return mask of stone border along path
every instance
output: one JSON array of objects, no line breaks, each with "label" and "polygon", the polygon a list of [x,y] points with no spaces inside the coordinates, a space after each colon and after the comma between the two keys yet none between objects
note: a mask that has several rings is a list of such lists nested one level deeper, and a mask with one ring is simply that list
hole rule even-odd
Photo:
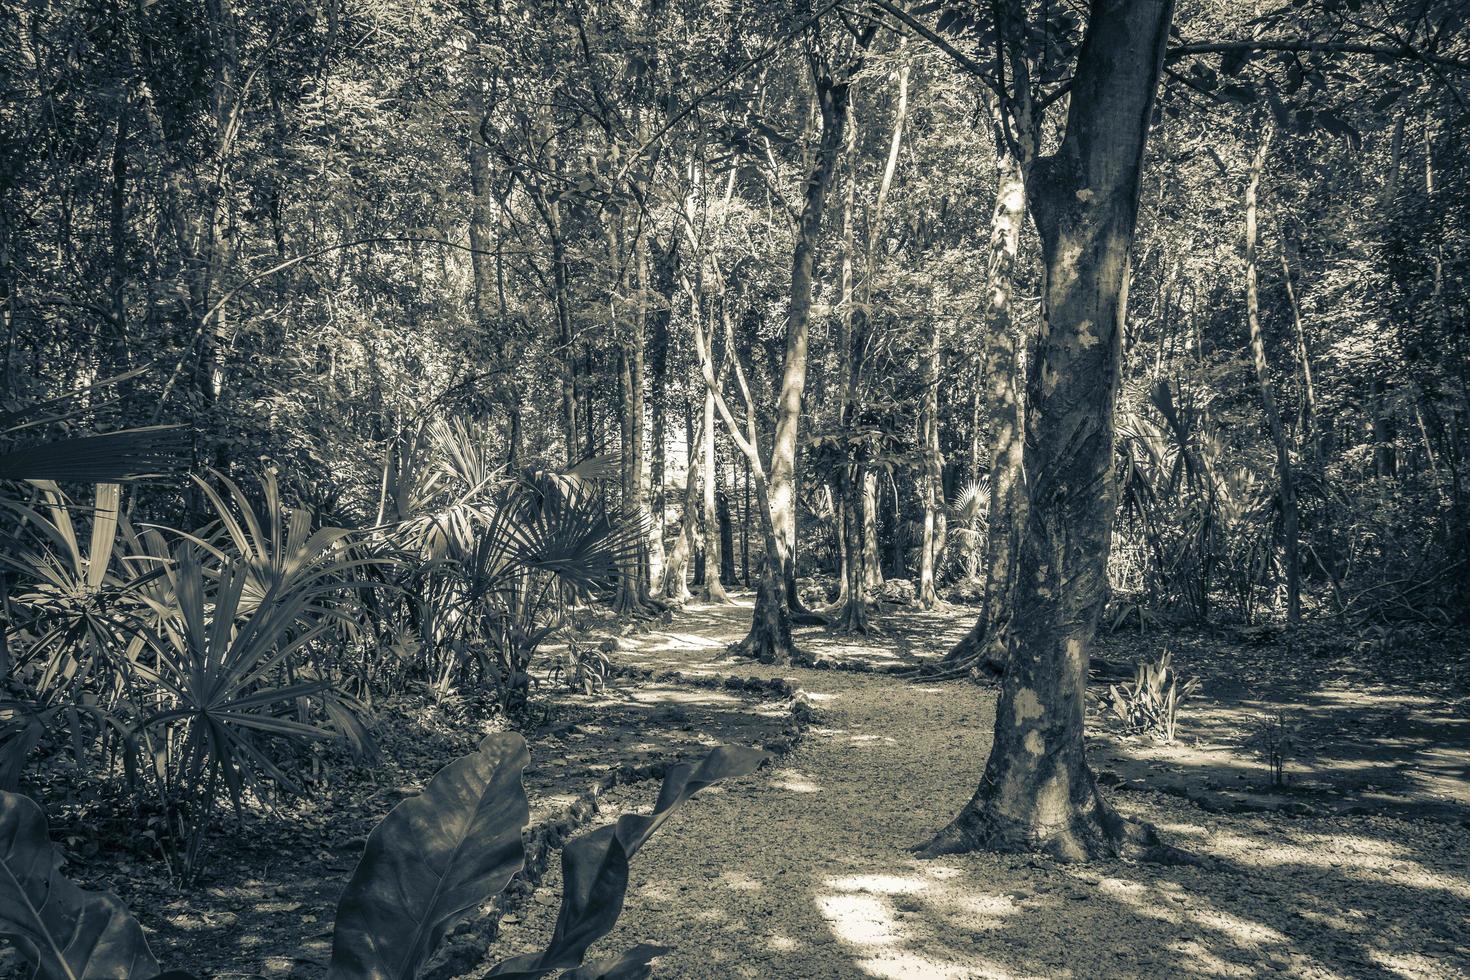
[{"label": "stone border along path", "polygon": [[[1068,866],[1020,855],[972,854],[922,862],[907,850],[933,833],[972,793],[988,748],[995,693],[968,683],[909,683],[884,674],[763,666],[729,658],[725,647],[745,633],[751,606],[746,598],[734,607],[690,606],[669,626],[623,638],[617,662],[656,672],[679,670],[685,681],[712,687],[730,673],[796,680],[817,714],[798,749],[748,779],[706,790],[674,816],[637,857],[621,923],[590,955],[606,956],[645,941],[673,947],[654,974],[666,978],[891,978],[1217,976],[1469,977],[1470,842],[1462,829],[1372,817],[1287,820],[1267,814],[1209,814],[1179,799],[1143,791],[1113,797],[1121,811],[1154,822],[1167,839],[1213,859],[1214,870],[1109,862]],[[544,869],[543,892],[505,921],[494,958],[540,949],[556,921],[560,868],[553,861]],[[836,638],[819,628],[800,631],[797,641],[820,655],[847,654],[892,664],[892,642],[883,637]],[[656,783],[612,787],[602,798],[611,812],[651,806]],[[930,654],[941,652],[969,623],[959,616],[924,640]]]}]

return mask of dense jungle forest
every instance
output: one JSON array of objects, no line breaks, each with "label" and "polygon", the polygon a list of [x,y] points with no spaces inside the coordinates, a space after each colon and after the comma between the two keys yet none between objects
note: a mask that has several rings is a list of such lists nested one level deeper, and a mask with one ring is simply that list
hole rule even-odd
[{"label": "dense jungle forest", "polygon": [[1469,977],[1470,946],[1470,6],[1445,0],[0,0],[0,976],[48,978],[597,978]]}]

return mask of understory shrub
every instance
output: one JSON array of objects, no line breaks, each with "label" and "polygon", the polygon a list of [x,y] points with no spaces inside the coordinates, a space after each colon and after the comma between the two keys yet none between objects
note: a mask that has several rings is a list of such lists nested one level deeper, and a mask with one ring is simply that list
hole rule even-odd
[{"label": "understory shrub", "polygon": [[[520,735],[503,733],[487,736],[476,751],[443,767],[418,796],[402,800],[373,830],[339,900],[328,980],[411,980],[420,973],[454,924],[504,890],[525,862],[523,831],[531,816],[521,777],[530,755]],[[0,791],[0,934],[11,938],[42,980],[94,977],[145,980],[160,977],[160,966],[135,919],[112,893],[83,891],[61,873],[62,858],[50,841],[42,808],[25,795]],[[727,746],[714,749],[699,763],[670,767],[650,815],[630,814],[570,841],[562,851],[563,894],[555,931],[543,952],[509,958],[491,969],[490,976],[523,980],[557,974],[564,980],[615,980],[647,976],[653,958],[669,950],[644,943],[617,957],[583,965],[589,946],[612,930],[621,911],[628,884],[628,862],[680,804],[712,783],[752,773],[768,756],[754,749]],[[162,977],[185,980],[187,972],[171,971]]]},{"label": "understory shrub", "polygon": [[[0,579],[10,616],[0,641],[0,789],[17,789],[29,765],[68,749],[77,763],[124,775],[135,795],[163,816],[162,854],[185,881],[198,875],[210,826],[225,800],[236,809],[302,788],[301,768],[321,776],[321,742],[343,742],[356,762],[370,761],[375,745],[358,717],[375,692],[407,684],[425,685],[441,700],[458,688],[490,693],[499,712],[521,712],[529,699],[531,663],[544,640],[564,631],[568,609],[609,591],[642,542],[642,526],[612,519],[596,485],[601,465],[507,475],[499,461],[489,461],[466,427],[440,426],[423,468],[430,474],[402,489],[402,507],[378,528],[359,532],[326,524],[311,508],[286,504],[272,471],[251,492],[219,472],[193,481],[211,520],[191,531],[130,523],[121,484],[104,483],[79,507],[54,483],[39,481],[0,499]],[[592,656],[566,664],[568,682],[589,693],[600,689],[607,670]]]},{"label": "understory shrub", "polygon": [[977,577],[965,577],[955,582],[943,591],[943,597],[947,602],[965,604],[977,604],[983,601],[985,593],[985,583],[983,578]]},{"label": "understory shrub", "polygon": [[1165,742],[1172,742],[1175,738],[1180,709],[1184,701],[1199,689],[1197,677],[1181,681],[1172,664],[1172,653],[1165,648],[1157,661],[1137,663],[1134,681],[1110,685],[1107,700],[1113,715],[1121,721],[1125,732],[1132,734],[1147,734]]},{"label": "understory shrub", "polygon": [[1294,716],[1283,709],[1275,712],[1257,715],[1252,728],[1243,743],[1243,747],[1254,753],[1267,768],[1270,785],[1274,787],[1284,787],[1287,782],[1287,767],[1292,761],[1307,758],[1310,754],[1311,748],[1301,731]]}]

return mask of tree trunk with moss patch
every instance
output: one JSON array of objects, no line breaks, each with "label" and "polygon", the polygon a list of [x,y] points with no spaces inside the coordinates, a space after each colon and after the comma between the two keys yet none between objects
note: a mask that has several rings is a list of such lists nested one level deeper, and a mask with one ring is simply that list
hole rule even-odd
[{"label": "tree trunk with moss patch", "polygon": [[1160,857],[1173,852],[1159,844],[1151,828],[1122,819],[1103,800],[1084,756],[1084,705],[1089,649],[1106,595],[1106,567],[1117,495],[1113,473],[1113,407],[1121,360],[1120,341],[1144,147],[1173,7],[1171,0],[1094,0],[1087,34],[1078,61],[1065,137],[1056,155],[1037,161],[1028,190],[1041,238],[1046,275],[1041,340],[1029,374],[1025,459],[1030,509],[1019,549],[1010,645],[990,756],[978,790],[959,815],[924,848],[930,854],[985,848],[1006,851],[1040,850],[1070,861],[1128,853]]}]

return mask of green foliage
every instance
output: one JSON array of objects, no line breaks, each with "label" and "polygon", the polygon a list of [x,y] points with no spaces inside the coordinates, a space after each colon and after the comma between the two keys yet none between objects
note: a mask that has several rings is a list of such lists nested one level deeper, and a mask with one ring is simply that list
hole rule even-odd
[{"label": "green foliage", "polygon": [[[524,863],[522,831],[529,820],[529,807],[520,776],[530,756],[519,734],[491,734],[477,751],[442,768],[420,795],[403,801],[375,828],[339,902],[329,979],[413,980],[455,922],[501,892]],[[61,874],[40,807],[22,795],[0,792],[0,935],[13,936],[44,978],[154,978],[159,969],[135,920],[113,896],[83,892]],[[614,823],[568,842],[562,853],[564,892],[555,930],[544,952],[503,960],[489,975],[531,979],[559,972],[563,980],[626,980],[647,975],[650,960],[668,950],[644,944],[618,957],[583,965],[588,947],[613,929],[623,908],[631,858],[682,803],[714,782],[750,774],[768,758],[765,752],[722,745],[697,764],[678,764],[669,769],[650,815],[625,814]]]},{"label": "green foliage", "polygon": [[[238,486],[225,480],[233,506],[200,482],[219,514],[219,523],[199,534],[183,534],[172,549],[159,529],[138,530],[120,518],[122,491],[116,483],[97,487],[86,548],[70,502],[54,483],[38,483],[39,501],[0,500],[18,522],[3,561],[17,582],[12,595],[20,626],[7,634],[7,697],[0,701],[0,746],[6,751],[0,786],[17,786],[28,758],[52,736],[67,733],[78,765],[97,743],[122,761],[131,783],[146,775],[178,834],[184,875],[195,875],[217,798],[225,795],[239,808],[248,790],[261,797],[269,786],[300,790],[284,767],[282,747],[344,737],[359,756],[371,755],[372,745],[350,699],[334,689],[334,669],[321,650],[345,619],[355,582],[348,577],[368,563],[341,547],[347,532],[331,529],[313,532],[310,511],[284,507],[270,477],[263,481],[265,512],[258,514]],[[135,767],[140,752],[150,764]]]},{"label": "green foliage", "polygon": [[1176,735],[1180,710],[1183,703],[1200,688],[1197,677],[1181,681],[1172,664],[1172,653],[1165,648],[1157,661],[1137,663],[1134,681],[1108,687],[1108,704],[1114,716],[1121,721],[1125,732],[1132,734],[1147,734],[1165,742],[1172,742]]},{"label": "green foliage", "polygon": [[483,740],[478,751],[453,762],[440,771],[419,796],[402,801],[370,834],[363,854],[339,901],[329,976],[334,980],[389,978],[408,980],[416,975],[454,922],[503,889],[524,863],[521,828],[530,821],[529,808],[520,777],[530,758],[523,739],[514,735],[492,735]]},{"label": "green foliage", "polygon": [[553,666],[551,676],[553,681],[563,680],[569,688],[587,695],[598,694],[606,688],[611,671],[612,665],[607,653],[601,649],[582,642],[576,635],[568,635],[566,648]]},{"label": "green foliage", "polygon": [[1267,767],[1270,783],[1274,787],[1284,787],[1287,782],[1287,766],[1294,760],[1308,756],[1312,747],[1301,732],[1295,718],[1284,709],[1270,714],[1261,714],[1256,717],[1254,726],[1242,744],[1257,756]]},{"label": "green foliage", "polygon": [[341,733],[290,717],[308,697],[334,698],[328,682],[320,680],[280,683],[292,656],[325,634],[331,623],[313,607],[317,592],[299,581],[274,585],[247,608],[243,596],[254,571],[242,559],[231,560],[220,568],[212,605],[206,609],[208,575],[187,543],[176,550],[174,567],[168,571],[178,607],[160,608],[161,626],[147,638],[156,661],[134,660],[131,671],[165,697],[170,706],[147,715],[138,727],[150,740],[155,768],[165,790],[176,786],[183,808],[186,877],[195,874],[220,785],[238,809],[247,788],[258,788],[261,775],[283,787],[300,791],[294,781],[272,759],[267,740],[314,741],[339,738]]},{"label": "green foliage", "polygon": [[[562,856],[563,894],[561,908],[551,940],[541,954],[529,954],[504,961],[491,970],[489,976],[530,980],[558,970],[579,968],[589,946],[614,928],[627,889],[629,861],[680,804],[713,783],[751,773],[766,759],[766,754],[749,748],[722,746],[711,751],[697,766],[685,763],[668,770],[653,810],[649,815],[624,814],[613,824],[583,835],[565,846]],[[641,955],[656,955],[646,950]]]},{"label": "green foliage", "polygon": [[886,603],[897,605],[907,605],[913,603],[916,595],[916,589],[912,581],[905,579],[889,578],[873,592],[873,596],[876,600]]},{"label": "green foliage", "polygon": [[148,980],[160,972],[140,926],[112,893],[82,891],[59,871],[63,859],[49,840],[44,812],[33,800],[19,794],[0,791],[0,936],[11,939],[42,980],[80,980],[103,977]]},{"label": "green foliage", "polygon": [[950,543],[947,553],[948,560],[957,566],[963,580],[978,581],[982,584],[976,599],[983,598],[984,559],[991,491],[989,477],[982,474],[977,480],[967,482],[961,486],[950,503],[949,526]]}]

